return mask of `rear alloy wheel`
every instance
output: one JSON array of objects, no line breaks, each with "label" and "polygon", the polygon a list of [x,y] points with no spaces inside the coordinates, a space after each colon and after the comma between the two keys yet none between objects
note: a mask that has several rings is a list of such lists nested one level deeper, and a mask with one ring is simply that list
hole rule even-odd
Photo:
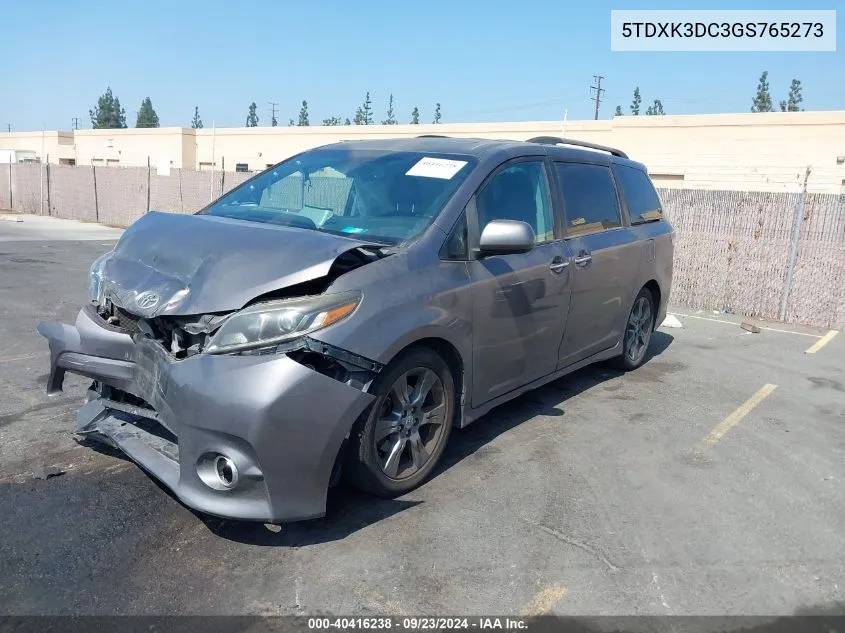
[{"label": "rear alloy wheel", "polygon": [[623,338],[623,354],[616,359],[616,365],[622,369],[631,370],[636,368],[643,364],[653,331],[654,311],[652,293],[644,287],[636,297],[627,321]]},{"label": "rear alloy wheel", "polygon": [[356,425],[351,437],[346,473],[354,485],[368,492],[382,496],[395,496],[409,491],[424,481],[439,461],[450,433],[455,406],[454,379],[446,363],[434,352],[426,349],[419,349],[411,352],[383,370],[373,391],[377,399]]}]

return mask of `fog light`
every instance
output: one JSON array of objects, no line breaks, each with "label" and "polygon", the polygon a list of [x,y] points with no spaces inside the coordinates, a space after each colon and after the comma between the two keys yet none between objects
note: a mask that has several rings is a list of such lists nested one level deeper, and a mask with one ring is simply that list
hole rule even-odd
[{"label": "fog light", "polygon": [[199,459],[197,463],[196,470],[199,477],[203,483],[213,489],[222,491],[234,489],[239,484],[239,471],[234,461],[227,456],[217,453],[205,453]]},{"label": "fog light", "polygon": [[218,455],[215,460],[214,465],[218,480],[222,486],[228,489],[236,486],[238,482],[238,471],[234,462],[230,459],[222,455]]}]

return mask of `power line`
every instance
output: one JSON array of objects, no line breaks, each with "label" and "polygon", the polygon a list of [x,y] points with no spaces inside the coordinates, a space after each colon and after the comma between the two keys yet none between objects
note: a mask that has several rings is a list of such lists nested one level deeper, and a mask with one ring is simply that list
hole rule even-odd
[{"label": "power line", "polygon": [[276,114],[276,107],[278,104],[278,102],[267,102],[270,106],[270,110],[271,126],[275,127],[277,123]]},{"label": "power line", "polygon": [[601,100],[601,97],[605,90],[601,88],[601,80],[605,77],[598,75],[593,75],[596,85],[591,85],[590,89],[595,91],[595,97],[590,98],[595,101],[595,112],[594,119],[598,120],[599,116],[599,112]]}]

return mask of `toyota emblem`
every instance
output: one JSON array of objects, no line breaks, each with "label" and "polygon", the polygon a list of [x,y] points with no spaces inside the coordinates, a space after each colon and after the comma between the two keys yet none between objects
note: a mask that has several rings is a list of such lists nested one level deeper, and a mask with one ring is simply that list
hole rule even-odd
[{"label": "toyota emblem", "polygon": [[149,310],[155,307],[158,303],[160,298],[157,293],[150,291],[145,291],[137,296],[135,300],[136,305],[141,309],[145,310]]}]

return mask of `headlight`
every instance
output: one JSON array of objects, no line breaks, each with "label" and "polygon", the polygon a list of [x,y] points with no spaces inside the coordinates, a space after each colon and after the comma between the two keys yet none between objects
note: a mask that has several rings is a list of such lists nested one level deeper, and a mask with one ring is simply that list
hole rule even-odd
[{"label": "headlight", "polygon": [[91,301],[101,305],[103,302],[103,275],[105,264],[112,254],[111,251],[96,259],[90,267],[89,276],[89,296]]},{"label": "headlight", "polygon": [[297,298],[252,306],[232,315],[214,335],[204,351],[211,354],[226,353],[261,347],[267,347],[290,340],[329,326],[349,316],[361,301],[361,294],[357,292],[341,293]]}]

